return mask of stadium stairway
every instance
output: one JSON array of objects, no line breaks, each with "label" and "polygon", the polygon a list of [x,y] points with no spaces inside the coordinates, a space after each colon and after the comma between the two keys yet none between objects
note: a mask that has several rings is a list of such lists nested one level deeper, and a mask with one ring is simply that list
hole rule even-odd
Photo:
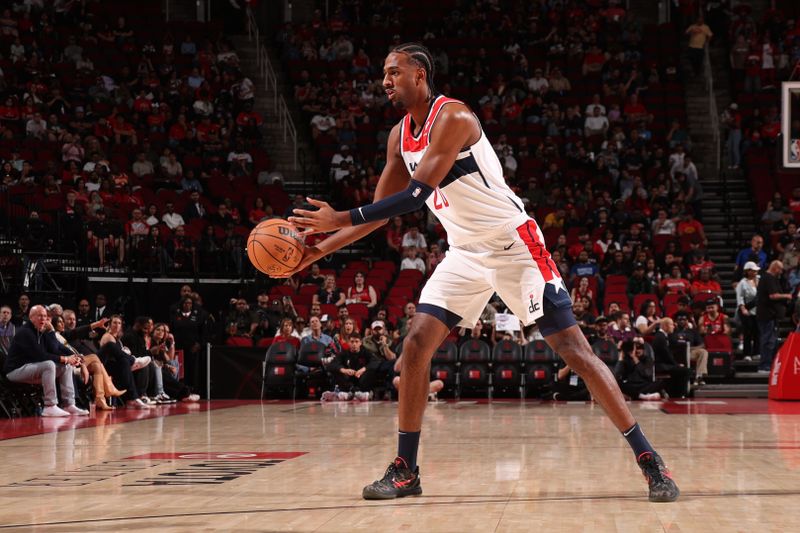
[{"label": "stadium stairway", "polygon": [[[247,35],[230,36],[239,54],[241,68],[252,80],[256,86],[255,110],[262,114],[264,120],[262,130],[264,134],[263,142],[273,163],[273,169],[282,173],[285,179],[284,187],[288,193],[310,192],[319,171],[315,163],[308,130],[298,110],[293,109],[294,103],[291,97],[292,87],[281,68],[274,68],[280,65],[276,52],[267,46],[267,52],[275,74],[277,85],[277,95],[265,89],[265,80],[261,75],[256,63],[256,42],[248,40]],[[275,110],[275,98],[281,94],[286,100],[293,122],[297,128],[298,156],[297,168],[294,167],[293,145],[289,137],[284,141],[284,133]]]},{"label": "stadium stairway", "polygon": [[716,268],[723,291],[724,308],[730,316],[735,309],[735,294],[732,286],[735,256],[745,245],[755,231],[754,214],[747,183],[741,171],[724,169],[718,179],[703,179],[703,222],[709,243],[708,248],[709,258],[716,264]]}]

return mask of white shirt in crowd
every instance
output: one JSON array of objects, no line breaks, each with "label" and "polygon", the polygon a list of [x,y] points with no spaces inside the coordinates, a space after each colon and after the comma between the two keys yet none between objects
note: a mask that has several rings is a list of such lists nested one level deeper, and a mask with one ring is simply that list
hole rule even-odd
[{"label": "white shirt in crowd", "polygon": [[608,120],[606,116],[600,115],[602,116],[588,116],[585,120],[585,129],[591,131],[603,131],[608,129],[609,125]]},{"label": "white shirt in crowd", "polygon": [[425,238],[422,234],[418,232],[416,238],[412,236],[411,232],[407,232],[403,235],[402,244],[403,248],[414,246],[419,250],[424,250],[427,248],[427,244]]},{"label": "white shirt in crowd", "polygon": [[426,267],[424,262],[421,258],[417,257],[413,259],[407,257],[402,260],[400,267],[400,270],[412,269],[416,269],[424,274],[426,271]]},{"label": "white shirt in crowd", "polygon": [[169,230],[174,230],[176,227],[185,225],[185,222],[183,218],[180,214],[174,212],[172,213],[165,213],[162,218],[162,221],[171,229]]}]

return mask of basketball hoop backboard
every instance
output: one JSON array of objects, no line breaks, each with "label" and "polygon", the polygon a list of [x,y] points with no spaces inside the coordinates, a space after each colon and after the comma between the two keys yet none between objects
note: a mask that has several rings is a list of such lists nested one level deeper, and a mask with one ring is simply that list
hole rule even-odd
[{"label": "basketball hoop backboard", "polygon": [[781,101],[782,105],[781,113],[782,121],[781,127],[782,137],[781,135],[782,143],[781,149],[782,155],[782,166],[786,169],[800,169],[800,81],[782,83]]}]

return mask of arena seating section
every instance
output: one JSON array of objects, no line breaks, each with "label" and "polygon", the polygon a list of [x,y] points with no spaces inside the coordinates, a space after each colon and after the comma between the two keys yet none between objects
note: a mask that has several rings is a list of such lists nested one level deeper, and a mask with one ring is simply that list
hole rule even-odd
[{"label": "arena seating section", "polygon": [[[611,126],[619,126],[627,139],[640,123],[625,120],[626,99],[616,94],[604,95],[604,85],[614,69],[620,69],[622,82],[637,71],[640,99],[651,116],[644,127],[653,137],[635,146],[638,153],[664,148],[663,164],[671,150],[666,138],[673,120],[685,125],[685,104],[678,66],[679,35],[671,24],[639,27],[622,17],[616,21],[605,8],[608,2],[574,2],[569,9],[509,14],[487,8],[464,9],[460,17],[453,15],[457,2],[428,3],[411,0],[401,11],[360,13],[361,20],[371,20],[370,24],[356,24],[345,10],[336,12],[330,21],[315,20],[311,24],[287,26],[279,37],[287,73],[296,83],[295,90],[307,119],[326,114],[337,119],[337,130],[321,132],[315,142],[320,165],[327,168],[342,144],[347,143],[355,157],[356,174],[339,183],[342,205],[355,205],[363,176],[374,189],[374,175],[365,174],[368,169],[379,169],[385,148],[385,133],[400,117],[396,110],[358,98],[378,86],[384,54],[395,43],[419,39],[436,55],[444,49],[449,57],[449,72],[437,72],[434,82],[443,93],[466,101],[484,120],[484,128],[492,143],[498,143],[501,134],[518,159],[518,169],[506,177],[521,197],[536,189],[564,188],[561,197],[528,203],[528,210],[542,224],[555,207],[575,206],[575,220],[565,228],[544,228],[544,234],[550,250],[580,249],[579,235],[589,232],[592,243],[612,228],[615,242],[626,236],[629,222],[643,222],[645,257],[662,258],[671,241],[675,243],[677,256],[694,248],[690,239],[649,238],[649,217],[655,215],[647,200],[639,202],[628,199],[624,204],[627,213],[639,212],[620,224],[591,224],[598,207],[612,208],[612,201],[621,197],[608,171],[575,154],[580,149],[604,155],[610,134],[585,139],[582,118],[577,128],[562,121],[502,120],[502,105],[495,105],[489,114],[500,120],[486,122],[487,110],[479,102],[488,90],[505,84],[509,93],[523,94],[523,118],[537,114],[536,95],[523,84],[539,67],[547,73],[559,68],[571,84],[571,90],[543,94],[544,103],[557,107],[560,114],[577,105],[582,115],[596,93],[602,95],[601,102],[607,109],[617,103],[624,115]],[[562,35],[586,32],[571,40],[586,48],[595,37],[604,52],[615,55],[598,74],[582,74],[583,54],[554,53],[548,34],[553,27]],[[370,59],[369,75],[364,74],[358,59],[323,59],[316,51],[324,42],[327,47],[341,35],[352,41],[354,51],[364,48]],[[640,170],[628,167],[629,174],[642,177],[649,193],[661,178],[651,158]],[[384,302],[398,302],[395,286],[385,289],[383,278],[373,284]],[[470,75],[476,62],[487,72],[476,82]],[[625,295],[624,282],[619,302],[626,311],[635,303]],[[626,264],[629,269],[637,250],[625,248]],[[604,201],[593,202],[583,191],[589,187],[594,198],[610,193]],[[528,34],[528,20],[538,17],[538,30]],[[528,142],[529,154],[517,155],[521,140]],[[603,277],[589,280],[596,296]],[[504,49],[509,44],[519,45],[519,52],[511,54]],[[310,98],[304,88],[307,82],[317,89]],[[417,224],[419,216],[406,216],[406,224]],[[444,238],[439,226],[428,238]],[[658,72],[658,80],[642,81],[653,71]],[[575,258],[563,252],[568,267]],[[667,301],[667,311],[674,311],[674,302]],[[346,125],[353,116],[356,130]],[[626,148],[630,144],[624,139],[619,145]],[[566,243],[558,243],[561,235],[566,236]],[[548,172],[554,164],[557,172]]]},{"label": "arena seating section", "polygon": [[[756,66],[755,76],[762,78],[759,91],[747,90],[743,76],[734,76],[732,87],[732,101],[737,103],[742,120],[742,153],[745,172],[759,215],[765,211],[768,203],[773,200],[775,193],[780,193],[783,207],[789,206],[790,201],[796,218],[800,220],[797,209],[793,203],[799,199],[793,196],[793,191],[800,186],[800,174],[784,171],[776,164],[778,159],[776,141],[780,129],[781,111],[780,83],[791,79],[798,80],[796,70],[800,58],[795,52],[800,34],[800,5],[790,0],[777,0],[774,9],[767,10],[765,14],[757,20],[748,5],[739,5],[735,11],[729,27],[729,42],[734,43],[738,35],[744,35],[751,48],[751,55],[760,59],[760,47],[765,35],[769,35],[769,40],[775,51],[776,57],[781,51],[788,54],[788,62],[785,67],[774,69],[774,74],[768,75]],[[788,23],[794,21],[794,26]]]},{"label": "arena seating section", "polygon": [[[279,184],[258,184],[255,176],[272,168],[256,127],[248,129],[248,118],[259,124],[262,120],[257,111],[252,112],[252,99],[239,99],[235,93],[241,80],[235,51],[217,23],[164,22],[161,1],[144,0],[133,5],[123,2],[86,2],[86,13],[79,12],[79,2],[66,14],[33,11],[30,16],[15,12],[2,16],[1,29],[4,109],[0,118],[0,156],[4,161],[18,160],[30,162],[35,180],[20,179],[20,169],[2,172],[8,178],[0,189],[0,215],[25,235],[30,211],[37,211],[41,221],[58,225],[60,233],[52,249],[88,255],[89,265],[98,263],[97,253],[86,240],[85,228],[70,234],[63,212],[67,190],[78,189],[78,203],[87,207],[88,212],[78,223],[88,224],[94,219],[89,190],[81,189],[79,181],[89,182],[89,171],[80,171],[95,149],[110,169],[99,172],[101,202],[116,236],[125,238],[129,254],[136,258],[136,245],[123,230],[133,208],[141,207],[146,219],[148,206],[155,204],[159,220],[167,203],[172,202],[177,213],[183,213],[191,191],[181,189],[181,176],[193,172],[205,189],[201,200],[208,216],[186,222],[185,233],[195,246],[220,205],[228,197],[235,209],[235,232],[240,238],[249,231],[248,213],[256,196],[281,215],[290,201]],[[138,143],[116,142],[113,133],[96,124],[103,118],[112,124],[121,115],[136,134]],[[73,170],[62,156],[66,133],[80,134],[84,153]],[[45,120],[54,117],[47,136],[26,135],[26,121],[35,112],[41,112]],[[227,157],[231,151],[249,155],[252,161],[245,173],[231,173]],[[154,163],[155,173],[138,176],[131,169],[140,150]],[[168,150],[175,153],[183,174],[165,175],[159,163]],[[73,38],[83,49],[80,64],[63,53]],[[209,124],[202,124],[204,111],[193,104],[204,99],[214,105]],[[132,36],[115,38],[113,31],[123,15]],[[78,131],[73,127],[78,109],[83,108],[87,131]],[[195,90],[190,84],[194,67],[207,82]],[[165,245],[172,237],[168,226],[160,224],[159,244]],[[25,49],[19,59],[13,60],[14,32]],[[188,120],[183,132],[172,129],[181,113]],[[181,46],[188,36],[197,51],[182,53]],[[222,223],[214,229],[217,240],[225,239]],[[143,89],[153,98],[140,99],[139,90]],[[95,39],[104,33],[110,36],[111,42]],[[63,101],[52,100],[58,90]]]}]

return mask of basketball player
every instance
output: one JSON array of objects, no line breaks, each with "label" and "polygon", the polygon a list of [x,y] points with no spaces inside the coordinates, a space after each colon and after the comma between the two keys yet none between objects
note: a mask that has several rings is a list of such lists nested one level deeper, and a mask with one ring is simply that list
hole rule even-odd
[{"label": "basketball player", "polygon": [[364,499],[387,499],[422,494],[416,457],[429,383],[429,367],[433,354],[455,325],[473,326],[495,291],[524,324],[536,322],[549,345],[583,378],[590,391],[631,446],[649,486],[649,501],[666,502],[677,500],[679,492],[668,471],[634,419],[611,372],[593,352],[574,319],[569,294],[546,248],[540,228],[525,212],[521,201],[504,181],[501,165],[476,116],[461,102],[436,93],[433,83],[433,62],[429,50],[413,42],[394,48],[385,59],[383,85],[390,103],[408,113],[391,131],[388,142],[386,166],[378,183],[374,203],[343,212],[335,211],[325,202],[309,199],[316,211],[297,209],[289,220],[306,229],[306,234],[342,229],[315,247],[307,247],[302,261],[293,274],[322,257],[372,232],[393,216],[415,211],[427,205],[446,228],[450,249],[422,290],[414,321],[404,342],[402,373],[399,391],[399,442],[397,458],[390,464],[383,478],[363,488]]}]

